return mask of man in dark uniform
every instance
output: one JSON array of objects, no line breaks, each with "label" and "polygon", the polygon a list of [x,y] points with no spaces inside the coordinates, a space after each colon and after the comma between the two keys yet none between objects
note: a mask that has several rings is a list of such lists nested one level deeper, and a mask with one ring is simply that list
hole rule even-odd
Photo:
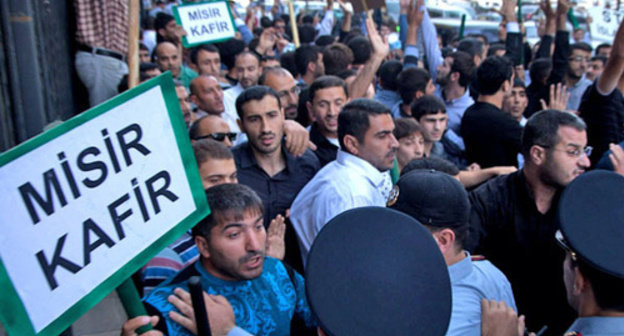
[{"label": "man in dark uniform", "polygon": [[563,268],[565,286],[569,304],[576,310],[578,317],[570,327],[565,335],[581,335],[585,336],[600,335],[624,335],[624,251],[624,231],[621,223],[624,216],[624,192],[624,177],[611,172],[601,171],[594,171],[579,177],[568,186],[562,195],[559,208],[559,215],[561,230],[557,232],[557,239],[566,252]]}]

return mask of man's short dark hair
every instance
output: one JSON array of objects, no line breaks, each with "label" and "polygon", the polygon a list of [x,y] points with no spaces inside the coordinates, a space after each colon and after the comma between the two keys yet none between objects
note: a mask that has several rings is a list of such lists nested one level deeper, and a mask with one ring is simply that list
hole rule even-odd
[{"label": "man's short dark hair", "polygon": [[156,16],[154,22],[154,27],[157,33],[159,29],[164,29],[168,23],[175,20],[173,16],[163,12],[159,12]]},{"label": "man's short dark hair", "polygon": [[145,44],[140,42],[139,45],[139,50],[145,50],[149,51],[149,49]]},{"label": "man's short dark hair", "polygon": [[591,58],[591,61],[600,61],[602,63],[603,67],[606,65],[607,61],[608,60],[606,56],[602,55],[596,55]]},{"label": "man's short dark hair", "polygon": [[192,49],[190,53],[190,60],[192,64],[197,64],[197,61],[198,55],[200,51],[204,51],[212,53],[219,53],[219,48],[211,44],[202,44]]},{"label": "man's short dark hair", "polygon": [[[205,162],[209,160],[222,160],[233,159],[233,155],[231,151],[223,144],[212,139],[201,139],[193,142],[192,146],[196,161],[198,165],[200,165]],[[200,120],[209,117],[205,116],[193,123],[193,126],[198,125]],[[198,133],[198,128],[200,127],[196,127],[195,133]],[[193,138],[192,134],[190,138]]]},{"label": "man's short dark hair", "polygon": [[549,77],[552,70],[552,62],[550,58],[539,58],[534,60],[531,65],[529,69],[529,74],[531,82],[540,83],[545,83],[546,79]]},{"label": "man's short dark hair", "polygon": [[453,63],[450,69],[450,73],[456,72],[460,74],[459,81],[459,85],[465,88],[469,85],[472,80],[474,75],[475,69],[474,59],[467,53],[462,51],[455,51],[447,56],[453,58]]},{"label": "man's short dark hair", "polygon": [[596,47],[595,52],[596,55],[600,54],[601,50],[601,49],[606,48],[611,48],[612,46],[611,44],[607,43],[603,43],[601,44],[600,44]]},{"label": "man's short dark hair", "polygon": [[298,73],[304,75],[307,73],[308,63],[313,62],[314,63],[318,61],[319,55],[318,55],[321,51],[317,46],[311,45],[302,45],[294,51],[294,55],[296,68]]},{"label": "man's short dark hair", "polygon": [[263,206],[262,201],[256,193],[252,189],[245,185],[241,184],[222,184],[206,189],[206,196],[211,212],[208,216],[201,220],[192,230],[193,236],[202,236],[206,238],[210,238],[210,232],[220,221],[225,219],[238,221],[243,220],[246,212],[250,211],[259,215],[263,215]]},{"label": "man's short dark hair", "polygon": [[389,109],[383,104],[374,100],[365,98],[358,98],[344,105],[341,112],[338,116],[338,134],[340,147],[346,150],[344,139],[345,135],[353,135],[360,143],[364,142],[365,133],[370,128],[370,117],[386,114],[390,115],[391,113]]},{"label": "man's short dark hair", "polygon": [[235,65],[236,59],[245,55],[250,55],[254,57],[257,61],[259,66],[260,64],[260,58],[258,54],[254,52],[245,50],[233,56],[235,60],[234,63]]},{"label": "man's short dark hair", "polygon": [[304,23],[303,25],[299,25],[298,27],[299,33],[300,43],[313,43],[315,39],[316,35],[316,31],[314,27],[311,23]]},{"label": "man's short dark hair", "polygon": [[295,52],[291,51],[286,53],[285,53],[280,56],[280,63],[281,67],[288,70],[293,76],[294,77],[298,77],[299,73],[297,69],[295,57]]},{"label": "man's short dark hair", "polygon": [[522,153],[526,159],[529,157],[531,147],[535,145],[547,148],[553,148],[559,141],[558,131],[561,126],[566,126],[571,127],[579,131],[586,131],[586,124],[582,119],[571,113],[552,109],[548,109],[536,113],[529,118],[524,128],[522,136]]},{"label": "man's short dark hair", "polygon": [[493,43],[489,48],[487,53],[487,57],[496,55],[496,52],[503,50],[504,52],[506,49],[506,48],[505,44],[501,43]]},{"label": "man's short dark hair", "polygon": [[421,133],[422,135],[422,130],[420,126],[417,121],[413,118],[406,117],[408,118],[401,118],[395,119],[395,128],[393,132],[394,135],[397,140],[411,135],[415,133]]},{"label": "man's short dark hair", "polygon": [[353,62],[354,57],[351,49],[347,46],[341,43],[335,43],[326,47],[323,52],[323,59],[325,70],[325,74],[330,75],[336,75],[342,71],[348,68]]},{"label": "man's short dark hair", "polygon": [[426,92],[426,87],[431,78],[429,74],[425,69],[413,67],[402,70],[397,79],[398,92],[404,104],[410,105],[413,100],[416,92]]},{"label": "man's short dark hair", "polygon": [[357,76],[357,71],[353,69],[346,69],[346,70],[339,72],[336,76],[344,80],[345,80],[350,77],[355,76]]},{"label": "man's short dark hair", "polygon": [[309,91],[309,99],[308,101],[312,102],[317,91],[323,89],[335,87],[339,87],[343,89],[345,93],[346,97],[348,97],[348,93],[347,86],[344,80],[336,76],[323,76],[316,78],[310,86]]},{"label": "man's short dark hair", "polygon": [[246,89],[237,97],[235,105],[239,117],[243,122],[244,116],[243,105],[250,101],[255,100],[262,100],[265,96],[270,95],[274,97],[277,100],[278,106],[281,110],[281,103],[277,92],[271,88],[267,86],[261,85],[256,85],[250,87]]},{"label": "man's short dark hair", "polygon": [[412,116],[415,120],[419,121],[423,116],[428,115],[442,113],[446,113],[446,107],[444,102],[440,98],[433,96],[423,96],[411,104],[411,110]]},{"label": "man's short dark hair", "polygon": [[366,63],[371,55],[372,49],[370,41],[365,37],[361,36],[357,36],[349,41],[347,45],[352,50],[354,57],[353,64],[358,65],[362,65]]},{"label": "man's short dark hair", "polygon": [[514,78],[513,85],[514,88],[521,88],[525,90],[526,92],[526,87],[525,83],[521,80],[517,78]]},{"label": "man's short dark hair", "polygon": [[140,73],[143,73],[148,71],[152,71],[158,69],[159,69],[158,65],[154,63],[150,62],[142,62],[139,67]]},{"label": "man's short dark hair", "polygon": [[235,58],[234,56],[244,51],[246,46],[244,41],[237,39],[230,39],[226,41],[219,44],[218,47],[222,63],[229,69],[233,69],[235,62]]},{"label": "man's short dark hair", "polygon": [[456,165],[451,162],[441,158],[435,157],[427,157],[425,158],[415,159],[411,161],[403,168],[401,172],[401,176],[402,176],[414,170],[434,170],[442,172],[448,174],[452,176],[457,176],[460,172]]},{"label": "man's short dark hair", "polygon": [[474,38],[480,41],[486,45],[490,45],[488,37],[484,34],[478,33],[474,33],[470,34],[466,37]]},{"label": "man's short dark hair", "polygon": [[508,80],[511,80],[513,72],[512,66],[509,60],[503,57],[497,56],[491,56],[484,60],[477,69],[477,87],[480,94],[485,95],[493,95],[500,90],[504,82]]},{"label": "man's short dark hair", "polygon": [[484,43],[481,41],[475,38],[468,37],[461,40],[458,45],[457,48],[458,51],[462,51],[468,53],[472,57],[477,56],[481,57],[483,53],[484,49]]},{"label": "man's short dark hair", "polygon": [[320,35],[322,36],[318,36],[315,41],[315,45],[322,48],[335,42],[335,38],[333,36],[329,35]]},{"label": "man's short dark hair", "polygon": [[397,78],[403,69],[403,65],[402,62],[395,60],[390,60],[383,63],[379,69],[378,73],[380,81],[380,85],[383,89],[395,91],[398,89]]},{"label": "man's short dark hair", "polygon": [[593,49],[588,43],[584,42],[577,42],[570,45],[570,52],[572,52],[574,50],[580,50],[585,51],[590,53],[594,50]]}]

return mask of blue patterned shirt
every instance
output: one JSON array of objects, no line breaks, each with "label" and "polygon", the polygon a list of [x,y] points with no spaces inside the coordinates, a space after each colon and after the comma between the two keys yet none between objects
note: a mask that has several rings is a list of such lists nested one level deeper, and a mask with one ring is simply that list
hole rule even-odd
[{"label": "blue patterned shirt", "polygon": [[200,260],[195,263],[155,289],[144,301],[157,309],[165,320],[169,335],[191,335],[186,329],[169,318],[168,312],[173,310],[177,311],[173,305],[168,302],[167,297],[172,294],[174,289],[178,287],[188,291],[187,279],[194,275],[200,275],[203,290],[210,294],[221,295],[227,298],[234,310],[236,325],[244,330],[257,336],[266,335],[286,336],[290,334],[290,325],[292,317],[295,313],[303,319],[307,326],[311,327],[316,325],[308,304],[305,293],[305,285],[303,277],[294,271],[292,281],[282,261],[267,256],[264,262],[263,273],[257,278],[252,280],[230,281],[219,279],[213,276],[204,269]]}]

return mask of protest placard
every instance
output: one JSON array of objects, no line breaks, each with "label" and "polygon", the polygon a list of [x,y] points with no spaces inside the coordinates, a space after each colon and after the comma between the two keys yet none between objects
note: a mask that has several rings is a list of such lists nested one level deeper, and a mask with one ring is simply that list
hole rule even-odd
[{"label": "protest placard", "polygon": [[602,7],[590,7],[588,11],[592,19],[590,26],[591,35],[593,39],[596,39],[608,41],[612,41],[619,26],[618,16],[615,10],[610,9]]},{"label": "protest placard", "polygon": [[180,236],[209,212],[202,185],[170,73],[166,73],[81,114],[1,155],[0,156],[0,299],[1,304],[0,317],[10,335],[57,335],[70,325],[161,250]]},{"label": "protest placard", "polygon": [[206,43],[211,43],[223,41],[234,37],[236,32],[236,27],[227,1],[213,1],[210,2],[187,4],[174,7],[174,15],[176,22],[184,28],[186,34],[183,38],[183,45],[187,48]]}]

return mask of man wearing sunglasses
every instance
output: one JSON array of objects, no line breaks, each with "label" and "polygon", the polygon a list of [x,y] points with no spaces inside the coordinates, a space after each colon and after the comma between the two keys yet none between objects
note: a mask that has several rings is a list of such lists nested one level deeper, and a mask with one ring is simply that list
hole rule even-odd
[{"label": "man wearing sunglasses", "polygon": [[553,239],[558,226],[556,215],[558,201],[562,189],[589,167],[586,127],[584,122],[573,114],[556,110],[545,110],[535,114],[527,121],[522,138],[522,152],[525,163],[523,169],[511,174],[494,178],[470,193],[472,207],[470,236],[473,241],[467,245],[469,251],[484,255],[508,277],[515,294],[518,311],[526,316],[529,330],[538,330],[547,325],[549,335],[562,335],[575,315],[566,303],[565,291],[561,282],[562,271],[560,266],[565,257]]},{"label": "man wearing sunglasses", "polygon": [[237,137],[237,133],[231,132],[229,127],[225,120],[220,117],[213,115],[206,115],[193,123],[189,130],[190,139],[194,142],[203,139],[211,139],[221,143],[228,148],[231,148],[235,142]]}]

